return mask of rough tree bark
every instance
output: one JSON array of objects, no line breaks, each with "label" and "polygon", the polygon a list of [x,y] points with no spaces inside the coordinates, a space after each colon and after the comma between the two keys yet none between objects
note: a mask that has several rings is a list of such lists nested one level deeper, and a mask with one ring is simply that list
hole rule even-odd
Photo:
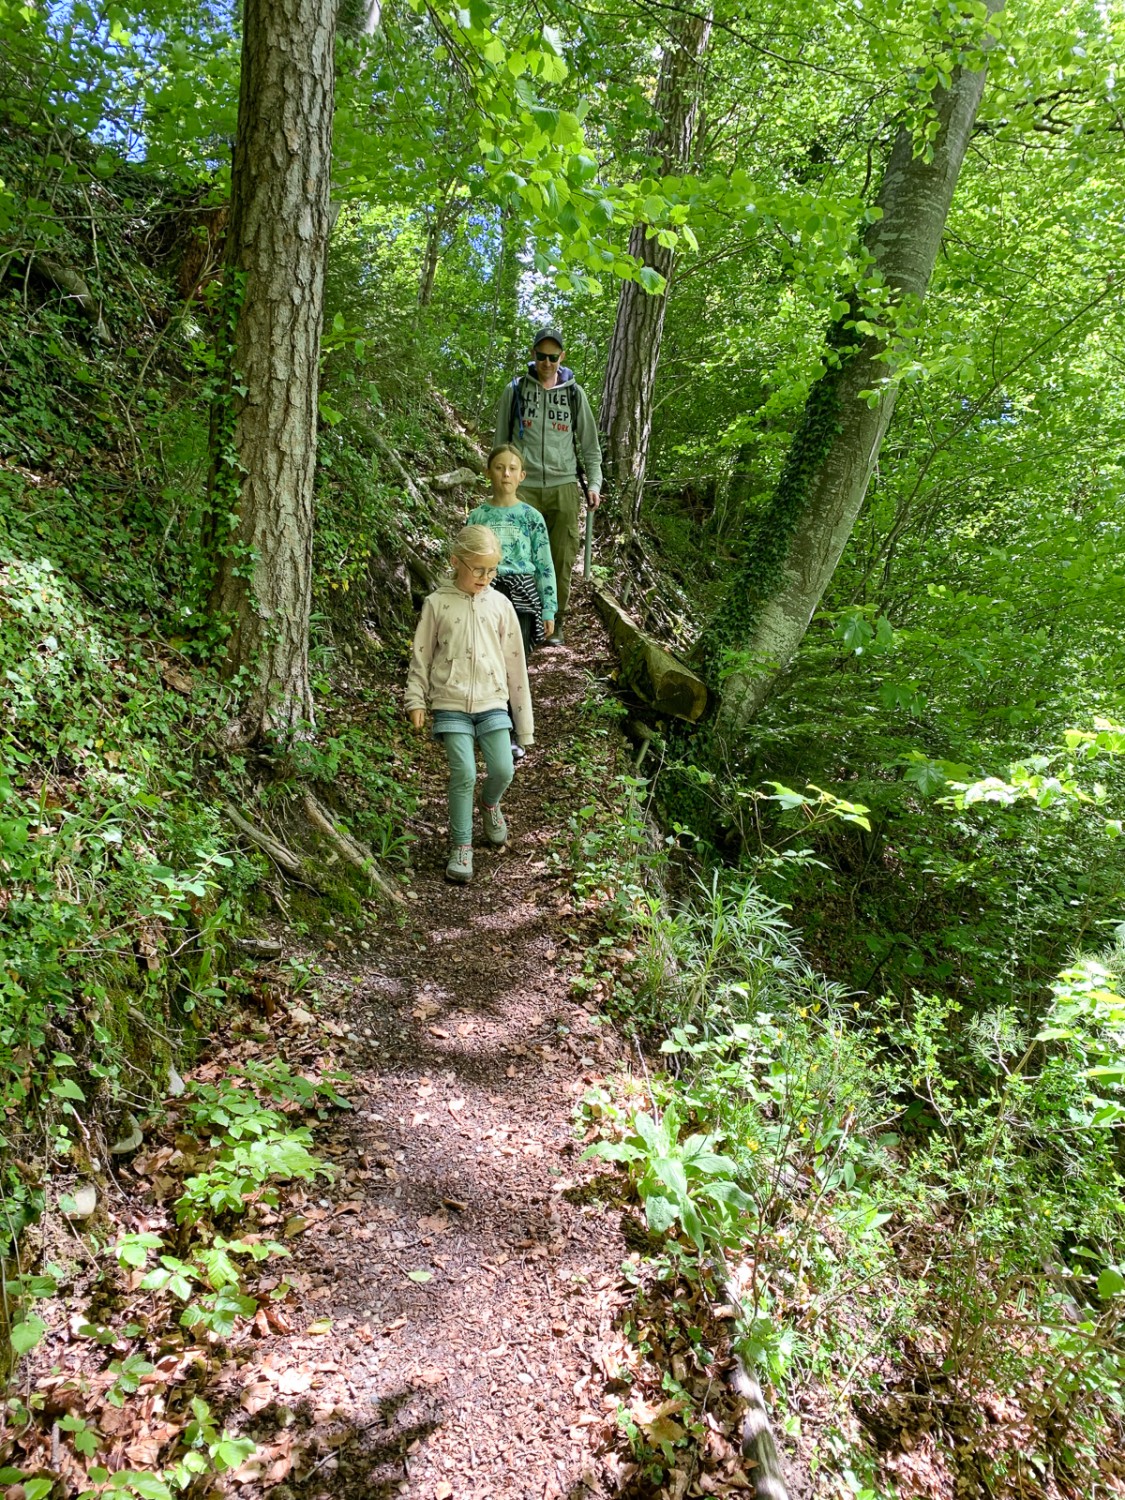
[{"label": "rough tree bark", "polygon": [[249,742],[267,734],[288,735],[313,719],[307,660],[310,605],[319,354],[328,234],[336,6],[312,0],[245,0],[240,95],[226,261],[229,294],[238,302],[228,420],[217,424],[226,451],[215,454],[212,501],[217,511],[219,552],[211,606],[232,622],[225,669],[250,684],[231,738]]},{"label": "rough tree bark", "polygon": [[[850,535],[867,490],[896,401],[897,388],[879,357],[885,347],[876,337],[863,337],[839,323],[828,338],[840,359],[812,389],[774,495],[722,606],[702,638],[699,653],[713,682],[728,650],[741,663],[722,681],[718,729],[734,735],[753,719],[776,679],[793,658]],[[884,214],[866,233],[866,246],[897,301],[917,311],[926,292],[984,88],[986,70],[970,71],[960,66],[953,71],[948,88],[934,96],[939,126],[930,160],[915,155],[911,131],[900,128],[887,163],[877,201]],[[1002,8],[1003,0],[986,0],[993,15]],[[860,392],[879,391],[873,405]]]},{"label": "rough tree bark", "polygon": [[[626,537],[631,539],[639,518],[652,424],[653,396],[667,303],[667,288],[661,296],[647,293],[639,283],[630,281],[621,285],[601,402],[601,422],[607,473],[619,500]],[[654,108],[661,122],[648,141],[651,155],[659,159],[661,175],[678,175],[686,172],[692,157],[697,113],[699,67],[710,41],[712,24],[710,9],[700,14],[686,12],[676,16],[662,57]],[[669,281],[673,270],[675,250],[661,244],[656,236],[648,237],[648,225],[634,225],[628,247],[630,253]]]}]

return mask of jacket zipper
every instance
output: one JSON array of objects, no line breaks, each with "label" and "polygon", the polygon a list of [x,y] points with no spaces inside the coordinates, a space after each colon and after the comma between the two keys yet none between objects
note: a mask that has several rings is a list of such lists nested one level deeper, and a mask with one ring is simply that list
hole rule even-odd
[{"label": "jacket zipper", "polygon": [[540,427],[541,433],[541,453],[540,470],[545,486],[547,481],[546,460],[546,444],[547,414],[548,408],[545,388],[540,383],[536,401],[541,401],[543,408]]},{"label": "jacket zipper", "polygon": [[477,658],[476,641],[476,621],[475,617],[477,596],[475,594],[470,601],[471,640],[469,686],[469,713],[473,714],[475,710],[475,675]]}]

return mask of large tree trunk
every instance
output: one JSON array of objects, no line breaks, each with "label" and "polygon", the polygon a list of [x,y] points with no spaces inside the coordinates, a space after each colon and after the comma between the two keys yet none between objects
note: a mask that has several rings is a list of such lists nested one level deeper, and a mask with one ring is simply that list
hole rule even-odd
[{"label": "large tree trunk", "polygon": [[[638,282],[628,281],[621,286],[613,335],[609,349],[601,405],[601,420],[608,477],[617,493],[627,538],[631,538],[639,519],[652,423],[653,399],[668,292],[657,295],[647,293]],[[654,109],[662,122],[649,140],[650,153],[660,159],[662,175],[680,175],[690,166],[695,134],[700,66],[711,37],[711,14],[682,13],[676,17],[662,58]],[[644,223],[634,226],[629,239],[628,252],[670,282],[674,261],[674,249],[662,244]]]},{"label": "large tree trunk", "polygon": [[225,669],[248,683],[236,734],[246,742],[267,734],[287,735],[313,719],[307,660],[312,576],[313,493],[316,452],[318,377],[324,274],[328,241],[336,6],[312,0],[245,0],[239,114],[234,160],[226,274],[237,313],[228,419],[217,426],[229,436],[230,451],[215,454],[213,500],[220,517],[218,570],[211,603],[232,625]]},{"label": "large tree trunk", "polygon": [[[896,400],[897,387],[880,355],[886,347],[876,337],[865,337],[841,320],[828,337],[837,359],[811,391],[772,500],[723,603],[701,641],[700,653],[712,682],[722,676],[719,727],[723,733],[736,732],[751,722],[776,678],[794,656],[849,537],[863,501]],[[947,90],[934,95],[939,124],[931,159],[915,154],[911,131],[901,128],[888,161],[877,201],[884,214],[866,233],[866,247],[908,318],[917,318],[939,249],[953,195],[983,92],[986,72],[956,68]],[[998,12],[1004,0],[988,0],[989,11]]]}]

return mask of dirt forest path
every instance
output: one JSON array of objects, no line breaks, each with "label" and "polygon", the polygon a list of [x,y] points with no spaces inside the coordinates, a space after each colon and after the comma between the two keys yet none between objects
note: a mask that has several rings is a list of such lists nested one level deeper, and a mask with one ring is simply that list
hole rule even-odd
[{"label": "dirt forest path", "polygon": [[559,848],[575,785],[566,760],[591,670],[605,674],[607,647],[591,612],[574,615],[574,646],[538,652],[532,666],[538,738],[505,801],[512,841],[502,854],[476,846],[476,880],[462,889],[444,882],[444,760],[433,743],[423,752],[425,784],[414,892],[401,933],[388,922],[374,952],[329,958],[327,991],[355,1113],[338,1116],[328,1142],[342,1173],[295,1244],[295,1279],[309,1326],[331,1318],[329,1332],[267,1342],[238,1374],[244,1405],[253,1411],[255,1389],[276,1400],[278,1367],[301,1359],[291,1403],[305,1457],[273,1497],[416,1497],[427,1500],[615,1494],[597,1445],[606,1415],[597,1346],[629,1292],[619,1279],[626,1247],[617,1212],[567,1189],[590,1172],[573,1137],[573,1109],[584,1088],[618,1062],[625,1044],[571,997],[569,978],[581,955],[564,934],[576,926],[565,878],[553,873],[548,848]]}]

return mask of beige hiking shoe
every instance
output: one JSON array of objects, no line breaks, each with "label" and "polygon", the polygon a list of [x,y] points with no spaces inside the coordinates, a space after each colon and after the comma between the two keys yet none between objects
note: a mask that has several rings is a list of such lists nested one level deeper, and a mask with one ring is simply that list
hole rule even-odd
[{"label": "beige hiking shoe", "polygon": [[498,847],[506,843],[508,838],[508,831],[506,821],[499,806],[490,806],[482,802],[481,807],[483,825],[486,838],[490,844]]},{"label": "beige hiking shoe", "polygon": [[473,872],[472,849],[470,845],[452,846],[445,873],[448,880],[455,883],[467,883],[472,880]]}]

